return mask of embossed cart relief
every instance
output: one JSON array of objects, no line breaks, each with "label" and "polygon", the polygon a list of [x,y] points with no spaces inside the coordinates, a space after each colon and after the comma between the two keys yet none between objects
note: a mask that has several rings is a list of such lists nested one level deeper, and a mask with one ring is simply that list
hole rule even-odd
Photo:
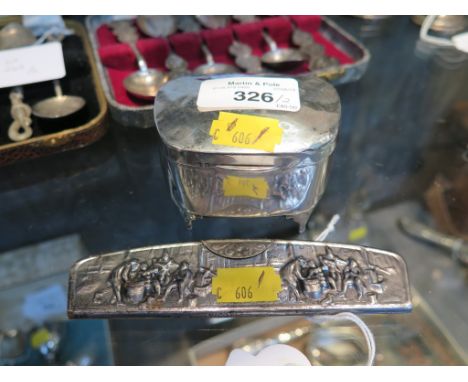
[{"label": "embossed cart relief", "polygon": [[227,240],[159,246],[114,253],[93,257],[79,262],[71,269],[69,289],[69,317],[159,316],[166,315],[206,315],[215,316],[238,315],[281,315],[349,311],[371,313],[410,311],[411,307],[409,287],[405,263],[399,255],[390,252],[356,246],[325,243],[254,240]]}]

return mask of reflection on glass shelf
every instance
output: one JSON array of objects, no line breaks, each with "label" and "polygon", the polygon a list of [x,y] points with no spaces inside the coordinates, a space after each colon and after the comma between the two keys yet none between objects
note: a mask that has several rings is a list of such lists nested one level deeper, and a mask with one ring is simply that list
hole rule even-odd
[{"label": "reflection on glass shelf", "polygon": [[[302,317],[277,317],[256,320],[240,319],[234,321],[238,326],[199,343],[187,350],[191,365],[224,365],[230,352],[237,347],[256,355],[265,347],[276,344],[287,344],[296,348],[305,354],[313,365],[365,365],[367,358],[367,347],[365,339],[360,329],[347,321],[322,324],[315,324]],[[428,311],[417,294],[414,299],[415,307],[411,314],[377,315],[367,316],[363,318],[374,334],[377,348],[375,365],[462,365],[466,363],[448,341],[444,333],[431,319],[432,313]]]}]

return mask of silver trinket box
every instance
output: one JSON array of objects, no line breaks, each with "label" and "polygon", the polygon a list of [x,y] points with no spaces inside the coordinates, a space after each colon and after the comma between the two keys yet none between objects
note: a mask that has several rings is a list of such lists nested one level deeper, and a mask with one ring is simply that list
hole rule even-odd
[{"label": "silver trinket box", "polygon": [[77,262],[70,271],[68,309],[69,318],[180,316],[299,315],[348,311],[359,313],[395,313],[411,311],[412,305],[406,265],[401,256],[392,252],[352,245],[317,242],[273,240],[218,240],[210,241],[164,245],[117,252],[88,258]]},{"label": "silver trinket box", "polygon": [[[300,108],[296,111],[275,110],[258,108],[240,109],[218,107],[214,110],[200,111],[197,102],[202,83],[216,79],[230,79],[247,83],[267,81],[272,82],[286,80],[280,77],[228,75],[212,77],[181,77],[170,82],[161,88],[155,100],[155,122],[163,143],[163,159],[172,198],[185,217],[189,227],[194,219],[205,216],[216,217],[254,217],[287,216],[297,222],[303,231],[312,211],[324,191],[329,158],[334,149],[337,135],[341,109],[339,97],[334,87],[324,80],[314,77],[286,79],[297,83]],[[270,152],[263,148],[220,144],[215,142],[218,132],[213,133],[213,126],[218,123],[220,134],[229,134],[239,128],[239,135],[230,136],[233,141],[242,139],[244,132],[250,144],[266,138],[263,134],[270,126],[265,122],[265,129],[259,130],[263,121],[272,121],[278,124],[282,134]],[[237,91],[251,88],[239,86],[225,89],[228,94],[238,97]],[[277,104],[276,93],[267,93],[264,100]],[[294,94],[288,93],[282,100],[290,101]],[[247,126],[240,127],[238,123],[248,119]]]}]

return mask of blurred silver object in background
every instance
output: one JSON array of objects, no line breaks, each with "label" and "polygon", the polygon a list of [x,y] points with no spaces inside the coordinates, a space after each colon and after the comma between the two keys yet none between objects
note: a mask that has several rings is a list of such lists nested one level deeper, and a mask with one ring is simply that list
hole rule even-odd
[{"label": "blurred silver object in background", "polygon": [[442,233],[424,224],[407,217],[404,217],[399,220],[399,225],[404,232],[413,237],[438,246],[448,250],[456,260],[460,261],[463,265],[468,266],[468,243],[462,239]]},{"label": "blurred silver object in background", "polygon": [[[453,34],[462,31],[468,27],[468,17],[461,15],[442,15],[438,16],[435,16],[434,22],[430,25],[430,30],[446,34]],[[418,25],[422,25],[427,16],[421,15],[415,15],[411,17],[412,21]]]}]

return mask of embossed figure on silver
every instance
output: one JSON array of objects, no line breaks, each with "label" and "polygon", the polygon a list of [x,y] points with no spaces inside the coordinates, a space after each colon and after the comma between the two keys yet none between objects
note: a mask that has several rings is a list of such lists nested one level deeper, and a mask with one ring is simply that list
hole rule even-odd
[{"label": "embossed figure on silver", "polygon": [[[403,312],[412,309],[406,265],[399,255],[381,250],[341,244],[289,241],[257,240],[223,240],[158,246],[119,252],[88,258],[75,264],[70,273],[68,312],[71,318],[90,317],[197,315],[218,316],[245,315],[285,315],[348,311],[368,313]],[[212,292],[212,281],[220,268],[256,267],[254,266],[271,266],[280,277],[282,285],[276,302],[220,303]]]},{"label": "embossed figure on silver", "polygon": [[211,279],[215,274],[212,267],[205,267],[201,266],[194,272],[190,269],[190,265],[186,260],[177,264],[169,255],[167,251],[159,258],[153,258],[149,261],[142,261],[136,258],[132,258],[123,262],[115,267],[110,274],[105,287],[95,293],[93,301],[96,304],[127,304],[134,305],[159,299],[165,301],[175,294],[179,304],[187,300],[191,302],[199,296],[205,296],[211,292]]},{"label": "embossed figure on silver", "polygon": [[367,260],[362,266],[356,259],[351,257],[345,260],[335,255],[330,248],[326,246],[324,255],[317,256],[317,261],[307,260],[302,256],[288,261],[281,269],[281,277],[287,288],[290,297],[299,300],[306,298],[319,300],[321,304],[327,305],[350,298],[355,298],[359,301],[366,301],[373,304],[383,292],[385,276],[395,272],[395,267],[379,267],[369,262],[369,258],[366,248],[361,249]]}]

